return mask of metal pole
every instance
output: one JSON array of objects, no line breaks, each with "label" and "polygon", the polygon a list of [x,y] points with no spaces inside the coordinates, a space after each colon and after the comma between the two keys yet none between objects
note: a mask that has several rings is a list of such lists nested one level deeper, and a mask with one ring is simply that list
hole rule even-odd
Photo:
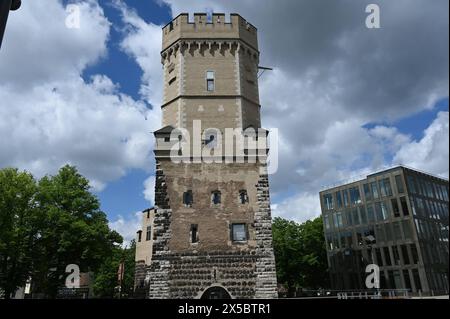
[{"label": "metal pole", "polygon": [[0,0],[0,49],[1,47],[1,46],[5,30],[8,17],[11,6],[12,0]]},{"label": "metal pole", "polygon": [[0,0],[0,48],[2,47],[1,46],[4,34],[9,13],[10,10],[14,11],[20,8],[21,4],[21,0]]}]

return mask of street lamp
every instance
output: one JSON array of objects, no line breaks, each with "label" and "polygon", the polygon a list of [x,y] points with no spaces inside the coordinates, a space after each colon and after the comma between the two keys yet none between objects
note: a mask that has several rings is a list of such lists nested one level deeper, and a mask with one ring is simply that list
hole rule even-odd
[{"label": "street lamp", "polygon": [[21,0],[1,0],[0,3],[0,49],[2,43],[3,37],[5,30],[8,17],[9,11],[14,11],[20,8],[21,4]]},{"label": "street lamp", "polygon": [[372,235],[367,235],[369,236],[364,236],[363,239],[366,243],[367,247],[370,249],[371,253],[371,260],[373,264],[374,262],[374,258],[373,249],[373,245],[376,244],[376,240],[374,236]]}]

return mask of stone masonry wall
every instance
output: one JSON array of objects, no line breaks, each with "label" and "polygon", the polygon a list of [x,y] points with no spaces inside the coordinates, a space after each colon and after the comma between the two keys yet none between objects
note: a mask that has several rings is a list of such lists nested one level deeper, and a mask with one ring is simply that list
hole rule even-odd
[{"label": "stone masonry wall", "polygon": [[170,260],[166,257],[171,254],[168,248],[168,243],[171,236],[170,226],[171,218],[171,212],[167,195],[167,187],[164,174],[160,166],[160,162],[156,162],[156,169],[155,196],[155,214],[153,226],[153,250],[152,263],[148,270],[150,282],[149,286],[149,298],[161,298],[159,299],[169,298],[169,278]]},{"label": "stone masonry wall", "polygon": [[[212,286],[222,286],[231,294],[232,298],[277,298],[277,287],[271,229],[270,203],[268,187],[268,178],[266,174],[258,175],[253,184],[255,188],[254,195],[250,195],[257,200],[254,206],[258,209],[248,211],[251,223],[254,228],[251,242],[256,242],[250,245],[242,244],[237,247],[231,246],[227,249],[199,249],[194,246],[192,249],[183,249],[182,246],[170,244],[173,234],[172,227],[180,227],[180,223],[187,223],[182,220],[173,220],[174,214],[172,209],[178,205],[171,205],[168,196],[167,176],[162,167],[169,168],[170,164],[157,163],[155,198],[156,207],[154,223],[154,239],[152,264],[148,270],[150,279],[149,298],[199,298],[206,289]],[[254,172],[259,171],[259,164],[248,170]],[[199,233],[201,238],[207,234]],[[190,172],[193,168],[191,167],[185,171]],[[213,220],[215,215],[210,215]],[[169,174],[175,174],[172,170]],[[201,207],[198,211],[204,211]]]},{"label": "stone masonry wall", "polygon": [[257,187],[259,209],[255,214],[255,222],[257,246],[256,250],[258,257],[256,264],[256,273],[257,277],[256,282],[256,287],[255,298],[277,298],[277,280],[276,275],[275,260],[272,242],[272,232],[271,215],[269,189],[268,174],[261,174]]}]

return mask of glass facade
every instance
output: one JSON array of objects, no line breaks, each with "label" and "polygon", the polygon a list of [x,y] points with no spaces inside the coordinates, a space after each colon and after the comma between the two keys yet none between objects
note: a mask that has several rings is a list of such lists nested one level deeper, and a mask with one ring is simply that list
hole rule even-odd
[{"label": "glass facade", "polygon": [[[402,167],[392,169],[368,176],[367,179],[322,192],[322,211],[327,244],[327,252],[333,289],[365,289],[365,266],[375,261],[380,267],[382,289],[408,289],[413,293],[448,292],[448,266],[449,252],[448,239],[449,235],[448,218],[449,209],[448,196],[448,181]],[[368,237],[375,240],[369,242]]]}]

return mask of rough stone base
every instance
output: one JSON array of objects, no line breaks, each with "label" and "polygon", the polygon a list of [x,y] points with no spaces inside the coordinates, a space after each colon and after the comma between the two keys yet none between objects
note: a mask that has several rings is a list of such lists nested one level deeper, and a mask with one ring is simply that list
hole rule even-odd
[{"label": "rough stone base", "polygon": [[274,255],[272,245],[272,237],[268,174],[260,174],[257,186],[258,209],[254,213],[254,223],[256,239],[256,247],[240,250],[228,250],[200,252],[173,252],[169,250],[169,243],[171,235],[172,212],[167,194],[166,178],[159,162],[157,162],[155,193],[155,216],[154,221],[152,265],[148,269],[150,284],[148,297],[157,299],[178,298],[199,298],[206,289],[212,286],[221,286],[234,298],[250,299],[259,298],[278,298]]}]

